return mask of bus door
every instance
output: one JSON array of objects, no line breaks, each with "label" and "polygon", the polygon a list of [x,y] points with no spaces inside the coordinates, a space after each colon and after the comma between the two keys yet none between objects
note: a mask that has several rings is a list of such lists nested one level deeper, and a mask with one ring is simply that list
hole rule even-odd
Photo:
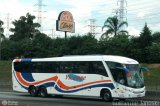
[{"label": "bus door", "polygon": [[107,87],[104,85],[105,81],[109,80],[107,73],[103,64],[102,61],[91,61],[93,62],[88,62],[88,65],[87,74],[85,74],[85,80],[83,82],[84,84],[88,84],[86,87],[85,91],[84,89],[84,94],[86,95],[99,96],[99,93],[102,88],[103,87]]}]

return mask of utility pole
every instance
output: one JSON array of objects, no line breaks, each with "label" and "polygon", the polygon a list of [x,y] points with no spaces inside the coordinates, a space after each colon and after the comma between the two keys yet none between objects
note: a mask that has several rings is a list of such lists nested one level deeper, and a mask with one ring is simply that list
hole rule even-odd
[{"label": "utility pole", "polygon": [[42,7],[47,6],[43,4],[42,1],[43,0],[38,0],[38,4],[35,4],[35,6],[39,6],[38,7],[37,13],[38,12],[37,18],[37,22],[42,26],[38,29],[42,32],[43,31],[42,24],[42,18],[45,18],[41,15],[43,14],[41,13],[45,11],[42,11]]},{"label": "utility pole", "polygon": [[55,29],[49,29],[51,30],[51,34],[49,34],[53,40],[54,37],[55,39]]},{"label": "utility pole", "polygon": [[[127,11],[126,6],[127,8],[127,0],[118,0],[117,3],[118,8],[119,7],[116,12],[116,14],[120,22],[128,21],[127,20],[127,16],[126,18]],[[123,28],[124,30],[124,27]]]},{"label": "utility pole", "polygon": [[7,17],[4,19],[8,20],[6,22],[7,26],[6,27],[7,31],[6,32],[6,36],[9,37],[9,33],[10,25],[10,19],[11,21],[10,17],[10,13],[7,13]]},{"label": "utility pole", "polygon": [[89,19],[89,23],[90,22],[88,26],[90,29],[89,33],[91,33],[94,37],[96,34],[100,34],[98,33],[96,33],[96,28],[99,27],[101,27],[96,25],[96,20],[94,19]]}]

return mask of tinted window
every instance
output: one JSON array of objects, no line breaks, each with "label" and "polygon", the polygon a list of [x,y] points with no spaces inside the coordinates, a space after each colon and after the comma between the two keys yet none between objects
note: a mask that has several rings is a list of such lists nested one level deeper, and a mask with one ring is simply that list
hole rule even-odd
[{"label": "tinted window", "polygon": [[59,71],[59,63],[55,62],[15,62],[14,64],[14,68],[16,71],[30,73],[30,72],[35,73],[58,73]]},{"label": "tinted window", "polygon": [[15,62],[14,65],[15,70],[17,71],[29,73],[29,72],[36,73],[69,73],[86,74],[98,74],[106,76],[108,76],[104,67],[103,63],[100,61],[94,61],[96,62],[89,61],[81,62],[77,61],[79,62]]},{"label": "tinted window", "polygon": [[106,62],[108,66],[115,81],[124,85],[127,85],[126,73],[125,72],[123,69],[123,65],[119,63],[115,62],[110,62],[108,61]]},{"label": "tinted window", "polygon": [[92,65],[93,65],[93,69],[92,73],[98,74],[106,76],[108,76],[104,66],[102,62],[93,62]]}]

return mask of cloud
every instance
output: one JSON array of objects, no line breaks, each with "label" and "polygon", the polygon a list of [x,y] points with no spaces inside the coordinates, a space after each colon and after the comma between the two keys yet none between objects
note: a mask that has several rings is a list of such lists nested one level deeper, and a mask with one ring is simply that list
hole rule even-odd
[{"label": "cloud", "polygon": [[138,18],[144,19],[146,15],[146,13],[144,12],[139,12],[137,15]]},{"label": "cloud", "polygon": [[140,32],[137,28],[133,27],[128,27],[127,29],[129,33],[129,35],[135,36],[139,36]]},{"label": "cloud", "polygon": [[[90,19],[96,19],[96,25],[101,26],[102,26],[105,20],[109,17],[114,15],[114,9],[118,8],[117,5],[117,0],[45,0],[42,2],[46,2],[44,4],[49,5],[47,6],[42,8],[42,9],[47,12],[43,13],[42,12],[43,20],[43,24],[42,25],[44,30],[47,34],[51,34],[52,33],[51,29],[55,29],[56,28],[55,24],[57,19],[60,12],[66,10],[71,12],[73,16],[75,21],[76,33],[83,34],[89,32],[89,28],[86,26],[89,24],[88,21]],[[159,28],[158,22],[159,23],[160,22],[159,18],[160,14],[155,15],[160,8],[159,6],[160,2],[160,0],[154,0],[156,1],[150,0],[144,0],[138,1],[128,0],[128,6],[126,7],[128,11],[126,16],[128,20],[129,25],[133,25],[128,27],[128,31],[133,35],[139,35],[139,33],[143,27],[145,21],[151,25],[153,30],[158,30]],[[1,0],[0,9],[0,18],[6,22],[7,13],[9,12],[10,13],[10,17],[12,21],[16,19],[18,20],[20,16],[24,15],[28,12],[32,14],[33,15],[37,16],[38,13],[34,11],[36,11],[38,7],[34,6],[38,0]],[[152,22],[156,20],[157,23],[155,24]],[[98,32],[101,33],[101,30],[98,29]],[[56,33],[60,34],[62,33],[60,32],[56,32]],[[6,28],[6,23],[5,26]]]}]

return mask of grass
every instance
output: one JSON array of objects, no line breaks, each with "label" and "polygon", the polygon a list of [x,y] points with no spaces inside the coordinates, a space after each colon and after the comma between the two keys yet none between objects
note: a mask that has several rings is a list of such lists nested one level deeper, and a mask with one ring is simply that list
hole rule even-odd
[{"label": "grass", "polygon": [[9,61],[0,61],[0,82],[11,82],[12,81],[11,78],[11,63],[13,62]]},{"label": "grass", "polygon": [[[149,73],[150,71],[150,76],[147,75],[147,73],[144,73],[145,79],[145,85],[147,89],[157,89],[155,90],[159,89],[160,91],[160,64],[143,64],[141,65],[146,67],[150,70]],[[13,62],[9,61],[0,61],[0,82],[5,82],[3,83],[12,82],[11,71],[11,63]]]},{"label": "grass", "polygon": [[145,83],[146,88],[152,90],[160,90],[160,64],[142,64],[142,66],[144,66],[148,68],[149,70],[149,75],[148,73],[144,73]]}]

